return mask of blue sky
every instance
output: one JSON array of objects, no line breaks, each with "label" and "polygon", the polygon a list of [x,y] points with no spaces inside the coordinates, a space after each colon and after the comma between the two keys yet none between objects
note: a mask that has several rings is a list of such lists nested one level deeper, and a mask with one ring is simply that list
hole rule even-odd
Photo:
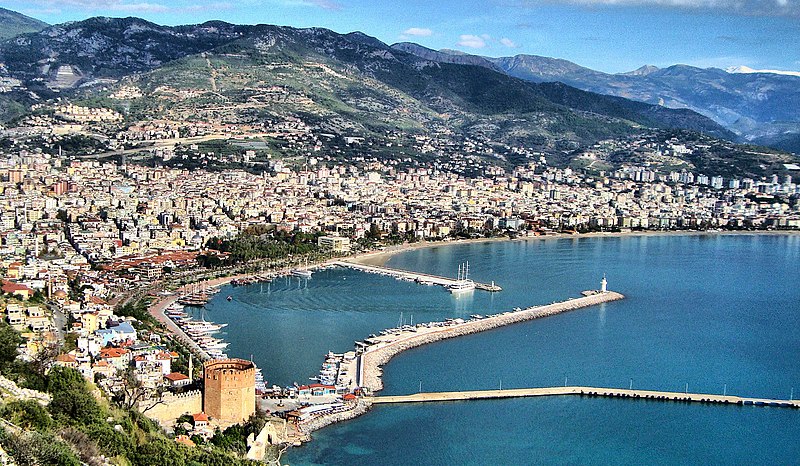
[{"label": "blue sky", "polygon": [[587,67],[608,72],[630,71],[647,63],[661,67],[680,63],[703,67],[725,67],[743,65],[758,69],[800,70],[800,0],[393,0],[15,0],[4,2],[3,6],[37,18],[52,24],[95,16],[137,16],[164,25],[190,24],[215,19],[242,24],[264,23],[302,27],[325,27],[341,33],[361,31],[388,43],[410,41],[435,49],[449,48],[487,56],[507,56],[519,54],[534,54],[566,59]]}]

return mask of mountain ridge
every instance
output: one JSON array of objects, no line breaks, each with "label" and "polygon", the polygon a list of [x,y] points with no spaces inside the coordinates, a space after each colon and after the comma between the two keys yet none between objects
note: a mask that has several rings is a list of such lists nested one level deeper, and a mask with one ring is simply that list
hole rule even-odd
[{"label": "mountain ridge", "polygon": [[[452,56],[418,46],[400,45],[393,47],[360,32],[341,34],[322,28],[296,28],[268,25],[236,25],[218,21],[182,26],[163,26],[134,17],[118,18],[95,17],[82,21],[52,26],[39,33],[30,33],[0,44],[0,56],[10,74],[45,92],[61,84],[60,91],[99,78],[120,78],[131,74],[151,71],[181,58],[231,47],[251,40],[248,53],[257,59],[261,49],[269,49],[271,56],[283,54],[290,59],[311,55],[340,63],[344,69],[350,68],[422,100],[446,101],[457,107],[466,105],[470,112],[479,114],[545,112],[564,113],[570,108],[588,115],[599,113],[605,117],[626,119],[640,125],[670,128],[683,119],[686,123],[683,128],[711,132],[726,138],[732,136],[714,123],[697,116],[679,112],[671,115],[666,111],[648,108],[569,87],[553,92],[494,69],[489,61],[463,56]],[[73,78],[55,81],[71,73]],[[471,80],[483,83],[477,87]],[[418,54],[432,54],[427,58]]]},{"label": "mountain ridge", "polygon": [[41,31],[50,25],[39,20],[5,8],[0,7],[0,40],[5,40],[25,33]]}]

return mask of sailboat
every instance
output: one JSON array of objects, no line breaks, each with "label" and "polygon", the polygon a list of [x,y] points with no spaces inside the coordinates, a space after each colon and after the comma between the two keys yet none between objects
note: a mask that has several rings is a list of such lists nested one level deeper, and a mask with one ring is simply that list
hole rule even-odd
[{"label": "sailboat", "polygon": [[457,280],[447,288],[453,294],[469,292],[474,290],[476,286],[473,280],[469,279],[469,263],[468,261],[463,264],[459,265]]}]

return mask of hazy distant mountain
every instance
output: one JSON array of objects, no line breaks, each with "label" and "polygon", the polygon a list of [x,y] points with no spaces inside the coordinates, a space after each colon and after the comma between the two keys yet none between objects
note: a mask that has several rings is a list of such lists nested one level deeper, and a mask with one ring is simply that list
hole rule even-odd
[{"label": "hazy distant mountain", "polygon": [[0,40],[7,39],[24,33],[41,31],[46,28],[48,24],[38,20],[10,10],[4,8],[0,8]]},{"label": "hazy distant mountain", "polygon": [[619,74],[607,74],[579,66],[569,61],[529,55],[519,55],[514,57],[489,59],[510,75],[535,82],[558,81],[589,91],[618,96],[673,108],[688,108],[711,118],[748,139],[771,137],[784,133],[788,124],[792,127],[790,132],[800,132],[800,76],[762,72],[740,68],[734,74],[715,68],[704,69],[683,65],[677,65],[662,69],[647,65],[632,72]]},{"label": "hazy distant mountain", "polygon": [[424,59],[436,62],[467,65],[482,66],[496,71],[503,72],[501,68],[497,66],[487,59],[483,57],[461,53],[457,51],[447,50],[438,51],[430,49],[414,43],[403,42],[394,44],[390,48],[412,54]]},{"label": "hazy distant mountain", "polygon": [[775,70],[761,70],[753,69],[749,67],[745,66],[735,66],[725,69],[729,73],[743,73],[745,74],[762,73],[774,74],[792,76],[800,76],[800,72],[795,71]]},{"label": "hazy distant mountain", "polygon": [[[745,67],[723,70],[712,68],[704,69],[683,65],[676,65],[661,69],[649,64],[628,73],[610,74],[586,68],[566,60],[532,55],[493,58],[462,54],[458,60],[479,65],[485,60],[496,66],[482,65],[494,69],[500,69],[511,76],[537,83],[560,82],[588,91],[630,99],[675,109],[689,109],[705,115],[750,141],[772,141],[782,148],[788,147],[784,140],[793,141],[800,130],[800,73],[765,70],[755,70]],[[453,60],[449,51],[436,52],[420,47],[405,46],[404,50],[432,59]]]}]

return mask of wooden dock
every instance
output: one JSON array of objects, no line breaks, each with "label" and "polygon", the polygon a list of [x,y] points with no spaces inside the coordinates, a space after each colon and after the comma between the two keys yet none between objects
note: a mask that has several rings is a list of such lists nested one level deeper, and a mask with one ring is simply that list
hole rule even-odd
[{"label": "wooden dock", "polygon": [[782,400],[724,395],[657,391],[577,386],[566,386],[562,387],[552,387],[494,390],[449,392],[416,393],[411,395],[393,396],[374,396],[369,400],[374,404],[461,401],[468,400],[497,399],[544,396],[562,396],[566,395],[590,397],[605,397],[678,402],[695,402],[709,404],[721,404],[745,406],[800,408],[800,401],[794,400]]},{"label": "wooden dock", "polygon": [[[404,270],[381,266],[370,265],[347,261],[333,261],[329,264],[363,271],[369,273],[375,273],[387,275],[397,278],[417,282],[423,284],[430,284],[442,286],[447,288],[457,283],[457,279],[417,272],[408,271]],[[494,283],[486,283],[474,282],[476,289],[491,292],[498,292],[502,290],[500,286]]]}]

